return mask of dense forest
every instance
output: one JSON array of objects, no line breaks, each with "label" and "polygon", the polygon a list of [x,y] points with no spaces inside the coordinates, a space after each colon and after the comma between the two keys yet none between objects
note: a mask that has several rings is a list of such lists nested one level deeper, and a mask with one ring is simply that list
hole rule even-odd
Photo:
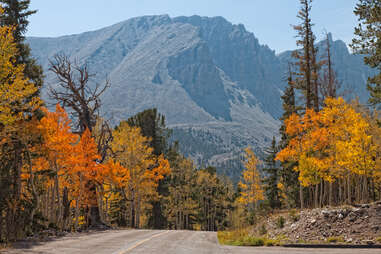
[{"label": "dense forest", "polygon": [[57,84],[49,87],[49,95],[56,108],[39,98],[44,78],[41,68],[32,57],[24,36],[28,25],[28,17],[36,12],[29,10],[30,0],[1,0],[0,29],[0,242],[11,242],[47,229],[59,231],[80,231],[92,228],[110,228],[114,227],[197,230],[214,231],[240,227],[255,223],[258,215],[279,209],[308,208],[370,202],[381,199],[381,118],[378,109],[381,102],[381,0],[359,0],[355,10],[360,23],[355,29],[355,37],[351,46],[354,52],[365,55],[364,62],[379,72],[368,80],[370,95],[369,105],[362,105],[357,101],[345,101],[338,92],[340,84],[333,70],[328,35],[325,61],[317,61],[317,50],[310,13],[312,0],[300,0],[299,23],[295,27],[298,49],[292,53],[295,61],[289,64],[288,85],[282,97],[283,105],[282,125],[279,135],[264,152],[266,158],[260,161],[251,147],[244,149],[244,168],[239,183],[235,186],[227,176],[219,175],[213,167],[196,168],[194,162],[180,153],[177,142],[171,142],[171,131],[166,125],[165,117],[155,109],[148,109],[113,126],[101,115],[102,95],[112,84],[107,81],[102,84],[95,83],[87,65],[81,65],[61,53],[50,60],[50,71],[57,76]]}]

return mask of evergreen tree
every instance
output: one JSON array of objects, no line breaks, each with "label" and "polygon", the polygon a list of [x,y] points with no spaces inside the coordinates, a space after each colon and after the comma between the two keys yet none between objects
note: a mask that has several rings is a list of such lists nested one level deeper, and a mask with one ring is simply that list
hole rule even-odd
[{"label": "evergreen tree", "polygon": [[154,154],[157,155],[165,154],[168,148],[168,144],[167,142],[170,135],[170,130],[166,128],[165,120],[165,116],[159,113],[156,108],[148,109],[135,115],[135,116],[131,117],[127,120],[128,124],[133,127],[138,127],[141,129],[143,136],[151,138],[151,146],[154,150]]},{"label": "evergreen tree", "polygon": [[[293,52],[293,57],[297,60],[296,64],[298,68],[294,82],[294,87],[302,92],[305,99],[305,112],[309,109],[314,109],[317,113],[319,110],[319,72],[322,64],[316,60],[318,50],[315,46],[315,42],[316,38],[312,30],[313,25],[311,19],[311,8],[312,0],[300,0],[301,7],[297,16],[302,22],[298,25],[294,26],[295,31],[297,31],[297,38],[296,44],[302,48]],[[304,192],[302,186],[300,186],[300,204],[301,208],[304,208]]]},{"label": "evergreen tree", "polygon": [[[298,197],[299,182],[298,181],[298,173],[292,169],[297,165],[297,162],[291,161],[281,162],[281,167],[279,176],[280,178],[280,183],[283,187],[283,191],[286,198],[286,202],[288,206],[296,206],[299,204]],[[292,114],[297,113],[299,109],[296,105],[294,85],[293,77],[291,69],[291,65],[289,65],[289,71],[287,79],[288,84],[282,97],[283,103],[283,116],[279,119],[283,122],[280,129],[281,139],[279,146],[279,150],[283,149],[288,146],[289,140],[293,137],[290,137],[286,134],[285,129],[284,121],[289,118]]]},{"label": "evergreen tree", "polygon": [[36,86],[36,87],[41,88],[43,83],[43,71],[41,66],[36,63],[36,60],[31,57],[30,49],[29,45],[25,43],[25,36],[24,36],[27,31],[27,27],[29,23],[28,19],[30,15],[36,14],[36,10],[29,10],[30,0],[0,0],[2,6],[4,11],[0,18],[0,22],[1,26],[14,26],[13,36],[17,46],[18,51],[18,55],[16,57],[16,64],[24,64],[25,66],[24,73],[26,78],[32,81]]},{"label": "evergreen tree", "polygon": [[297,16],[301,21],[300,25],[295,25],[294,29],[297,33],[297,45],[302,48],[293,52],[293,57],[297,60],[296,63],[298,70],[296,73],[295,83],[295,87],[301,91],[305,98],[305,108],[314,108],[317,112],[319,109],[319,86],[318,77],[321,64],[316,59],[318,49],[315,47],[314,43],[316,39],[313,33],[312,28],[311,16],[310,16],[312,0],[300,0],[301,8]]},{"label": "evergreen tree", "polygon": [[352,46],[354,52],[365,55],[364,62],[372,68],[376,68],[379,72],[378,74],[368,79],[368,89],[370,92],[371,97],[368,101],[373,105],[377,105],[381,104],[381,0],[359,0],[354,12],[358,17],[360,24],[355,29],[355,34],[357,37],[353,39]]},{"label": "evergreen tree", "polygon": [[[168,145],[167,141],[170,135],[170,130],[166,128],[165,120],[165,116],[159,113],[156,108],[152,108],[139,113],[132,117],[127,120],[128,124],[131,126],[139,127],[143,135],[151,139],[150,143],[152,148],[154,149],[153,153],[156,155],[166,154],[168,150]],[[169,180],[165,178],[160,181],[157,189],[159,196],[159,201],[152,201],[152,211],[151,215],[149,219],[149,226],[156,229],[160,229],[165,228],[167,222],[163,210],[164,196],[168,195],[168,191],[167,180]]]},{"label": "evergreen tree", "polygon": [[265,187],[265,193],[268,200],[271,208],[280,208],[280,196],[278,187],[279,177],[279,168],[277,167],[277,163],[275,159],[278,152],[278,148],[277,146],[275,137],[273,137],[273,140],[271,146],[266,150],[267,156],[265,160],[265,168],[263,169],[267,174],[266,178],[264,179]]}]

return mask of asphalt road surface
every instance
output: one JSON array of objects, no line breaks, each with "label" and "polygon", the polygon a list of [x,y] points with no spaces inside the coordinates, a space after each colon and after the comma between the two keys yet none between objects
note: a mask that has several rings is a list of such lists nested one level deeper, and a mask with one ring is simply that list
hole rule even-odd
[{"label": "asphalt road surface", "polygon": [[244,247],[222,246],[218,244],[216,233],[210,232],[180,231],[131,230],[118,230],[68,236],[47,242],[35,243],[21,242],[15,245],[13,249],[0,251],[0,253],[15,254],[64,254],[131,254],[135,253],[148,254],[152,253],[165,254],[241,254],[299,254],[303,253],[336,254],[340,253],[349,254],[375,253],[380,254],[380,249],[298,249],[274,247]]}]

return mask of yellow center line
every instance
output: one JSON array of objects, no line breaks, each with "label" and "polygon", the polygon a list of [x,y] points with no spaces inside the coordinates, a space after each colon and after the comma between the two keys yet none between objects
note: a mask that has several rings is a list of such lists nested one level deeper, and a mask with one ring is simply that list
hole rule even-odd
[{"label": "yellow center line", "polygon": [[163,232],[152,236],[146,239],[140,241],[136,243],[136,244],[125,250],[123,250],[117,254],[124,254],[136,248],[146,242],[162,235],[169,233],[171,231],[165,231],[167,232]]}]

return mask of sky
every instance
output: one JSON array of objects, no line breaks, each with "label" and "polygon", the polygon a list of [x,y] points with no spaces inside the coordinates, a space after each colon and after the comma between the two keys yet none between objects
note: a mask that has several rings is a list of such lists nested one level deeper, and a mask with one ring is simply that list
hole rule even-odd
[{"label": "sky", "polygon": [[[63,0],[31,0],[31,8],[39,11],[30,18],[30,23],[27,36],[50,37],[81,33],[98,29],[138,16],[168,14],[172,17],[197,15],[204,16],[221,16],[235,24],[242,24],[259,39],[259,43],[267,45],[278,53],[287,50],[295,48],[295,33],[291,25],[299,23],[296,17],[300,4],[298,0]],[[354,27],[357,23],[357,17],[352,13],[358,0],[314,0],[312,7],[312,20],[315,25],[314,31],[318,39],[323,37],[325,31],[333,33],[333,39],[340,39],[348,44],[352,41]]]}]

